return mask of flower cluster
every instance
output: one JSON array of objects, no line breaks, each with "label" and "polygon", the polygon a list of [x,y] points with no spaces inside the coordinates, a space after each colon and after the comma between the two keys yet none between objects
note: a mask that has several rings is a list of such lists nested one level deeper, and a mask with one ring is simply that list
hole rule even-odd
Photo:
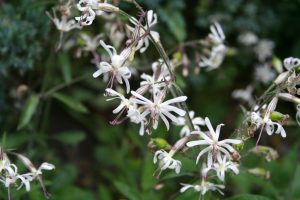
[{"label": "flower cluster", "polygon": [[222,63],[226,54],[227,50],[227,48],[224,43],[225,39],[225,36],[223,31],[219,23],[213,23],[215,24],[210,27],[211,32],[208,36],[208,40],[211,44],[212,43],[211,51],[210,51],[208,56],[202,56],[200,61],[199,64],[200,67],[205,67],[209,70],[213,70],[219,67]]},{"label": "flower cluster", "polygon": [[20,154],[14,153],[11,154],[16,155],[29,170],[30,172],[25,173],[21,175],[18,171],[18,167],[10,161],[7,155],[1,147],[0,148],[0,181],[7,188],[16,186],[18,190],[22,188],[24,186],[27,192],[31,191],[30,190],[30,186],[31,182],[35,180],[39,180],[41,185],[42,185],[45,195],[47,196],[48,194],[43,183],[41,177],[43,169],[44,170],[52,170],[56,167],[54,165],[46,162],[42,163],[39,168],[35,168],[31,161],[26,157]]},{"label": "flower cluster", "polygon": [[[140,8],[134,0],[136,7],[140,9],[140,14],[136,19],[123,11],[119,13],[119,8],[109,3],[96,0],[80,0],[76,5],[81,14],[76,18],[77,24],[73,19],[68,23],[67,18],[63,18],[64,22],[60,22],[55,16],[51,18],[59,30],[64,32],[92,24],[96,16],[105,15],[107,11],[125,15],[131,24],[124,24],[121,29],[124,29],[116,41],[104,42],[105,36],[100,34],[93,38],[85,34],[79,34],[84,43],[82,50],[92,53],[97,69],[93,74],[94,79],[103,76],[104,81],[108,82],[104,95],[108,97],[108,101],[116,99],[120,100],[119,104],[112,112],[118,116],[110,124],[115,125],[119,124],[126,120],[139,125],[139,133],[142,137],[146,133],[150,134],[157,129],[161,120],[169,131],[171,123],[182,127],[180,131],[180,139],[169,149],[160,148],[155,151],[153,159],[154,164],[158,164],[159,176],[163,170],[172,169],[178,174],[184,166],[181,161],[174,158],[176,153],[181,153],[185,154],[187,149],[197,146],[199,152],[196,158],[196,166],[202,158],[201,183],[193,185],[185,183],[179,192],[183,192],[189,189],[193,189],[203,195],[210,191],[217,191],[223,194],[221,190],[225,188],[225,185],[212,183],[208,174],[213,174],[217,177],[219,182],[225,183],[225,174],[230,171],[235,174],[239,174],[239,165],[236,158],[239,154],[236,149],[243,144],[240,136],[230,139],[220,139],[221,128],[225,124],[220,124],[214,129],[209,118],[195,117],[195,111],[188,111],[186,104],[187,96],[183,95],[176,84],[176,80],[173,74],[176,63],[179,59],[170,60],[167,54],[161,46],[159,33],[153,30],[158,21],[157,15],[151,10],[146,12]],[[255,78],[265,84],[274,81],[276,88],[274,95],[267,98],[263,96],[257,103],[253,97],[254,86],[250,85],[244,90],[237,90],[232,93],[233,97],[246,101],[251,109],[246,120],[248,128],[253,132],[260,130],[260,135],[265,130],[269,135],[276,134],[286,137],[286,133],[282,126],[288,118],[275,110],[279,99],[290,101],[298,104],[296,118],[300,125],[300,99],[296,96],[299,92],[300,75],[296,69],[300,64],[300,60],[296,58],[288,58],[283,62],[287,71],[277,70],[280,75],[274,80],[277,74],[272,69],[269,60],[273,53],[274,45],[272,41],[264,39],[260,40],[253,33],[246,33],[239,38],[240,42],[248,46],[253,45],[259,63],[256,68]],[[206,40],[198,42],[206,47],[197,62],[200,67],[209,70],[217,69],[222,63],[229,48],[225,44],[225,35],[219,23],[214,23],[210,28],[211,32]],[[151,41],[161,56],[151,65],[153,71],[136,69],[134,59],[136,52],[145,53]],[[35,178],[33,174],[23,176],[13,176],[27,187],[28,183]],[[16,174],[16,166],[5,163],[5,174]],[[40,174],[42,169],[54,169],[53,165],[45,163],[39,169],[31,170],[31,173]],[[135,86],[130,84],[130,78],[140,78],[139,88],[132,90]],[[100,45],[109,56],[107,59],[103,56],[98,55],[97,49]],[[184,54],[181,59],[182,65],[188,66],[188,56]],[[125,86],[125,92],[115,90],[115,83]],[[121,42],[127,35],[128,37],[123,48]],[[205,126],[208,130],[204,132],[201,126]],[[265,107],[259,104],[267,103]]]}]

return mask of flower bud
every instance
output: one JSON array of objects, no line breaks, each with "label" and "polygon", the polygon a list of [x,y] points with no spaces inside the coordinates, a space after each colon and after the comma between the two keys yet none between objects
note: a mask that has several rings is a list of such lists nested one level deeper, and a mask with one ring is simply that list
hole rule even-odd
[{"label": "flower bud", "polygon": [[292,95],[288,93],[280,93],[279,92],[278,97],[286,101],[298,104],[300,104],[300,100],[299,98]]},{"label": "flower bud", "polygon": [[260,176],[265,178],[266,179],[270,179],[271,174],[269,173],[271,172],[263,168],[252,168],[254,169],[249,169],[248,171],[249,173],[254,175],[256,176]]},{"label": "flower bud", "polygon": [[281,121],[287,118],[288,116],[289,115],[285,115],[279,112],[275,111],[273,111],[270,116],[270,119],[273,121]]}]

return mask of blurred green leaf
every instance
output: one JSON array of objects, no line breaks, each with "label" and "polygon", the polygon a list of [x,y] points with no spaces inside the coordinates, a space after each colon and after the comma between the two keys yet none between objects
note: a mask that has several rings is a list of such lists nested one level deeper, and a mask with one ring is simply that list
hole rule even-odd
[{"label": "blurred green leaf", "polygon": [[39,101],[39,97],[35,95],[31,95],[28,99],[25,105],[22,113],[21,116],[18,127],[17,129],[19,130],[25,127],[30,121],[37,108]]},{"label": "blurred green leaf", "polygon": [[115,181],[114,184],[118,191],[122,193],[125,196],[131,200],[139,200],[142,198],[139,195],[139,194],[135,189],[134,187],[130,187],[130,185],[124,183],[119,181]]},{"label": "blurred green leaf", "polygon": [[66,144],[72,145],[76,145],[80,142],[84,140],[86,136],[84,132],[76,131],[66,131],[68,132],[63,132],[58,134],[58,135],[55,136],[55,140],[56,139]]},{"label": "blurred green leaf", "polygon": [[61,70],[62,70],[63,77],[66,83],[69,83],[70,82],[72,78],[71,67],[70,61],[68,55],[64,53],[60,53],[58,57]]},{"label": "blurred green leaf", "polygon": [[258,195],[246,194],[240,194],[242,195],[238,195],[228,198],[225,199],[227,200],[270,200],[272,199],[262,196]]},{"label": "blurred green leaf", "polygon": [[179,42],[181,42],[186,38],[185,23],[185,22],[180,12],[176,11],[173,9],[168,8],[166,9],[159,9],[159,14],[160,16],[166,23],[171,32]]},{"label": "blurred green leaf", "polygon": [[154,188],[155,182],[156,184],[155,176],[153,176],[153,174],[155,170],[155,166],[153,165],[152,156],[149,152],[145,158],[145,159],[142,172],[142,178],[141,183],[143,191],[147,191],[153,188]]},{"label": "blurred green leaf", "polygon": [[80,102],[77,100],[69,96],[68,96],[60,93],[57,93],[53,94],[53,97],[61,102],[67,106],[75,111],[82,113],[87,113],[88,111],[86,107]]}]

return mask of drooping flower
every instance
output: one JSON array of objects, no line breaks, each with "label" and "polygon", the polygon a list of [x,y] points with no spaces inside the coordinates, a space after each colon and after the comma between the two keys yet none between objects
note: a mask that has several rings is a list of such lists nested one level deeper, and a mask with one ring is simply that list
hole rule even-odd
[{"label": "drooping flower", "polygon": [[255,101],[252,95],[253,89],[254,88],[250,85],[245,89],[238,89],[233,91],[232,93],[232,97],[236,99],[241,99],[243,101],[248,103],[250,105],[248,106],[253,106],[255,103]]},{"label": "drooping flower", "polygon": [[[174,123],[179,126],[183,126],[180,132],[180,137],[189,136],[191,132],[187,123],[185,117],[178,117],[178,123]],[[190,118],[191,118],[194,129],[195,130],[199,131],[202,129],[199,127],[205,125],[205,121],[200,117],[195,117],[195,113],[194,111],[190,111],[189,114]]]},{"label": "drooping flower", "polygon": [[[155,41],[155,42],[159,41],[159,33],[155,31],[151,30],[153,27],[157,22],[157,15],[152,11],[154,10],[149,10],[146,15],[146,26],[145,24],[142,28],[140,24],[140,23],[137,19],[133,18],[130,18],[130,21],[136,26],[134,27],[127,26],[130,31],[135,35],[137,34],[137,37],[141,37],[137,44],[135,49],[140,51],[140,53],[141,53],[145,52],[149,45],[149,39],[151,38],[150,35],[152,36]],[[146,30],[147,30],[150,29],[149,32],[149,35],[146,34]]]},{"label": "drooping flower", "polygon": [[184,116],[185,115],[185,111],[170,104],[185,102],[187,98],[186,96],[180,96],[163,102],[165,95],[163,92],[159,92],[155,94],[153,94],[153,101],[148,99],[144,97],[140,94],[133,91],[131,91],[132,95],[135,97],[132,101],[137,104],[142,105],[143,109],[143,111],[141,114],[142,118],[144,118],[149,115],[150,115],[150,119],[152,120],[153,128],[156,129],[158,125],[159,118],[161,118],[165,124],[168,130],[169,130],[169,126],[170,126],[167,118],[174,122],[178,122],[178,118],[171,113],[174,112],[180,116]]},{"label": "drooping flower", "polygon": [[[91,25],[97,15],[99,16],[103,14],[104,12],[101,10],[97,8],[99,8],[98,3],[99,5],[99,1],[97,0],[79,0],[79,2],[77,4],[77,9],[83,14],[80,16],[75,18],[81,25],[86,26]],[[104,3],[108,2],[106,1],[108,0],[104,0]]]},{"label": "drooping flower", "polygon": [[111,81],[110,79],[111,86],[116,79],[118,83],[123,84],[123,79],[126,85],[126,90],[128,94],[130,90],[129,78],[131,77],[131,73],[127,66],[123,66],[126,61],[126,60],[130,53],[130,49],[126,49],[122,51],[120,55],[118,55],[114,47],[107,45],[101,40],[100,43],[105,50],[106,50],[110,57],[111,61],[110,63],[103,61],[99,63],[97,71],[93,73],[93,77],[96,78],[102,74],[110,74],[111,76]]},{"label": "drooping flower", "polygon": [[225,39],[225,35],[222,29],[222,28],[219,23],[215,22],[214,24],[210,26],[211,33],[208,35],[209,39],[211,39],[212,42],[217,45],[223,44],[223,43]]},{"label": "drooping flower", "polygon": [[[277,123],[278,122],[273,122],[272,120],[268,118],[264,120],[260,115],[258,112],[252,112],[250,115],[250,122],[255,126],[255,130],[257,130],[261,128],[264,128],[268,135],[272,135],[273,133],[278,134],[279,134],[284,138],[286,137],[286,133],[284,129],[281,124]],[[275,129],[275,126],[277,126],[277,129]]]},{"label": "drooping flower", "polygon": [[255,49],[255,53],[257,54],[259,60],[261,61],[265,61],[268,57],[272,56],[274,47],[275,47],[275,45],[273,41],[267,39],[263,39],[261,40],[257,43],[257,44],[254,49]]},{"label": "drooping flower", "polygon": [[238,37],[238,41],[244,45],[249,46],[254,44],[258,42],[258,37],[252,32],[247,32],[240,34]]},{"label": "drooping flower", "polygon": [[219,124],[216,129],[217,130],[214,130],[208,117],[205,118],[205,123],[209,131],[208,135],[201,131],[195,131],[190,134],[199,134],[202,139],[195,141],[191,141],[187,143],[187,147],[192,147],[200,145],[206,145],[208,146],[201,150],[197,157],[196,162],[197,163],[202,155],[208,152],[207,161],[208,168],[212,166],[214,160],[213,157],[216,158],[217,154],[221,154],[222,153],[230,157],[230,152],[235,152],[235,149],[230,145],[233,144],[239,144],[243,141],[236,139],[226,139],[219,141],[218,142],[221,128],[224,124]]},{"label": "drooping flower", "polygon": [[51,16],[47,11],[46,13],[48,16],[52,21],[58,30],[62,32],[68,32],[73,29],[79,29],[82,27],[77,23],[74,21],[76,20],[68,20],[68,17],[64,15],[61,16],[61,20],[58,19],[56,15],[56,12],[53,8],[53,16]]},{"label": "drooping flower", "polygon": [[276,74],[274,70],[272,70],[270,65],[268,64],[265,64],[261,65],[257,65],[255,68],[255,77],[256,79],[264,84],[268,84],[271,81],[276,77]]},{"label": "drooping flower", "polygon": [[206,67],[207,70],[213,70],[219,67],[222,63],[225,57],[227,50],[226,46],[222,44],[219,45],[215,47],[213,47],[211,53],[209,57],[202,56],[200,61],[199,64],[200,67]]},{"label": "drooping flower", "polygon": [[159,159],[159,168],[160,172],[159,174],[164,170],[168,169],[166,168],[173,169],[174,169],[177,174],[180,172],[181,166],[182,165],[180,161],[173,158],[172,158],[175,152],[171,150],[169,153],[162,149],[155,152],[153,160],[154,164],[156,164]]},{"label": "drooping flower", "polygon": [[97,48],[100,44],[99,42],[100,40],[103,36],[103,34],[102,33],[97,35],[94,37],[93,38],[88,35],[84,33],[81,33],[80,35],[84,43],[84,46],[82,48],[83,51],[95,52]]},{"label": "drooping flower", "polygon": [[300,59],[291,57],[284,59],[284,67],[288,70],[290,70],[294,68],[295,67],[300,66]]},{"label": "drooping flower", "polygon": [[229,169],[235,173],[236,174],[238,174],[239,173],[238,164],[235,163],[229,160],[227,160],[227,155],[223,156],[223,160],[219,154],[217,157],[217,162],[214,163],[213,168],[216,172],[219,179],[224,182],[225,178],[225,172]]},{"label": "drooping flower", "polygon": [[209,191],[217,191],[221,194],[224,195],[224,193],[220,190],[225,188],[225,186],[220,184],[216,184],[203,180],[202,180],[200,185],[194,185],[181,183],[182,187],[183,186],[180,190],[181,194],[182,193],[191,188],[195,189],[193,190],[200,193],[202,194],[200,195],[204,195]]}]

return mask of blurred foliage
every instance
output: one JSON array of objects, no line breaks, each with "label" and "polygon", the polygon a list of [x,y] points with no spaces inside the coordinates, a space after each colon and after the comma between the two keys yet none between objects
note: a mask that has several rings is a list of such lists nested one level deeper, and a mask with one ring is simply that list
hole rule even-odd
[{"label": "blurred foliage", "polygon": [[[150,136],[139,137],[137,126],[126,122],[118,126],[111,126],[108,122],[114,118],[111,112],[118,102],[106,102],[103,93],[105,86],[100,80],[93,79],[91,75],[95,67],[90,62],[90,55],[80,58],[75,57],[77,48],[56,52],[55,48],[59,38],[59,33],[45,14],[58,1],[11,0],[0,2],[0,109],[2,114],[0,117],[1,131],[5,148],[24,153],[38,165],[43,161],[51,162],[57,166],[56,170],[45,174],[46,184],[54,199],[74,200],[113,199],[149,200],[156,199],[198,199],[200,195],[190,191],[183,194],[179,194],[180,182],[190,183],[198,181],[194,174],[188,174],[189,170],[198,170],[193,160],[182,157],[183,166],[182,173],[178,175],[170,171],[163,172],[159,181],[153,175],[156,169],[152,162],[153,154],[146,147],[151,138],[167,138],[171,145],[179,138],[179,127],[173,127],[167,135],[165,127],[161,127]],[[275,41],[275,54],[280,58],[300,56],[299,19],[300,1],[220,0],[195,0],[191,1],[177,0],[140,0],[143,6],[158,13],[159,23],[155,29],[160,32],[163,44],[170,50],[178,47],[178,43],[205,37],[209,31],[209,25],[215,21],[219,21],[224,29],[229,46],[239,48],[237,36],[244,31],[252,31],[262,38],[269,38]],[[284,199],[299,199],[300,176],[299,147],[300,138],[298,127],[293,126],[288,128],[288,136],[284,141],[276,136],[263,138],[262,143],[270,145],[279,151],[280,159],[269,163],[260,158],[244,154],[241,172],[238,176],[230,176],[226,184],[225,197],[209,193],[206,199],[250,200]],[[231,98],[231,93],[234,89],[245,87],[252,79],[254,58],[244,49],[234,56],[226,58],[225,63],[217,70],[210,72],[202,72],[198,75],[192,74],[187,78],[182,76],[179,69],[177,80],[189,98],[187,102],[190,108],[203,117],[207,116],[211,118],[214,124],[225,122],[224,133],[232,133],[242,116],[238,103]],[[44,199],[40,188],[37,182],[29,194],[22,190],[13,192],[13,199]],[[261,167],[270,171],[272,177],[268,180],[247,173],[247,168]],[[104,32],[100,17],[93,26],[83,30],[93,35]],[[151,55],[135,65],[149,63],[157,58],[157,54],[147,51]],[[281,108],[293,117],[294,110],[290,105],[282,103]],[[135,14],[133,6],[124,3],[124,9]],[[1,188],[0,199],[6,199],[6,192]],[[255,145],[248,144],[244,151]],[[191,63],[191,72],[196,63]],[[70,35],[78,34],[75,29]]]}]

